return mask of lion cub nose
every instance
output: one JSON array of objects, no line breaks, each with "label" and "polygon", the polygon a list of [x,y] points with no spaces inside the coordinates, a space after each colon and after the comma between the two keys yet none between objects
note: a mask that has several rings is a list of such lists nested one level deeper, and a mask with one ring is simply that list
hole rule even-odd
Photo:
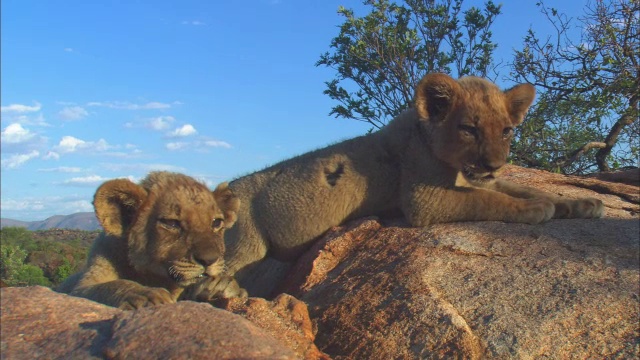
[{"label": "lion cub nose", "polygon": [[219,260],[219,256],[205,256],[203,257],[199,256],[195,256],[194,259],[196,262],[204,266],[205,267],[207,267],[213,264]]},{"label": "lion cub nose", "polygon": [[483,164],[482,164],[485,169],[490,172],[493,172],[501,168],[504,164],[504,162],[500,161],[484,161]]}]

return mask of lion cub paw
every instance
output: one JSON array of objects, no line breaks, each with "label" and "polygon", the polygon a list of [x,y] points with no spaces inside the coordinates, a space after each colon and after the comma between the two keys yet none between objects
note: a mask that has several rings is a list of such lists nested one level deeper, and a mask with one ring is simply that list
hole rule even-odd
[{"label": "lion cub paw", "polygon": [[602,201],[594,198],[582,198],[584,199],[562,201],[556,204],[556,212],[554,215],[555,218],[599,218],[603,216],[604,212],[604,205]]},{"label": "lion cub paw", "polygon": [[529,199],[525,201],[525,206],[520,218],[518,222],[521,222],[531,224],[538,224],[547,221],[551,219],[555,212],[555,208],[554,204],[550,201],[545,199]]},{"label": "lion cub paw", "polygon": [[248,294],[246,290],[242,288],[232,276],[223,275],[219,276],[209,277],[198,283],[187,288],[180,298],[183,300],[190,300],[202,302],[210,302],[218,299],[241,298],[247,298]]},{"label": "lion cub paw", "polygon": [[146,287],[142,289],[137,289],[126,294],[120,302],[119,308],[125,310],[133,310],[155,305],[174,303],[175,301],[168,290],[161,288]]}]

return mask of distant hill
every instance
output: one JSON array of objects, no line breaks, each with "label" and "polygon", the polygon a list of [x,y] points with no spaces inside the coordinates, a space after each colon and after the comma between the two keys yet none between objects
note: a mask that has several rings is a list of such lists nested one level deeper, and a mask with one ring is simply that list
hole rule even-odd
[{"label": "distant hill", "polygon": [[31,231],[53,229],[53,228],[66,229],[73,229],[91,231],[102,229],[101,228],[93,212],[81,212],[64,216],[62,215],[56,215],[41,221],[33,221],[29,222],[3,218],[0,219],[0,227],[24,227]]}]

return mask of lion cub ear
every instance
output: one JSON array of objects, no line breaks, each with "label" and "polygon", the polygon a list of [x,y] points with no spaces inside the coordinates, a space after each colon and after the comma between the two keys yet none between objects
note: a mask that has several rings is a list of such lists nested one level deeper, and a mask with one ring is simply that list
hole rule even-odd
[{"label": "lion cub ear", "polygon": [[228,186],[228,182],[224,182],[219,184],[213,192],[213,194],[217,204],[221,209],[223,211],[224,217],[225,228],[229,228],[233,226],[237,219],[237,213],[239,209],[240,205],[240,200],[233,192]]},{"label": "lion cub ear", "polygon": [[425,75],[416,87],[414,103],[420,119],[424,120],[428,120],[436,122],[443,120],[451,108],[458,94],[462,91],[460,85],[452,78],[446,74],[438,73]]},{"label": "lion cub ear", "polygon": [[105,232],[108,234],[120,237],[131,224],[137,211],[147,196],[147,192],[140,186],[126,179],[115,179],[103,183],[97,190],[94,196],[93,203],[96,215]]},{"label": "lion cub ear", "polygon": [[524,119],[524,117],[529,107],[533,102],[536,90],[534,86],[529,84],[520,84],[504,92],[505,96],[506,106],[513,121],[514,125],[519,125]]}]

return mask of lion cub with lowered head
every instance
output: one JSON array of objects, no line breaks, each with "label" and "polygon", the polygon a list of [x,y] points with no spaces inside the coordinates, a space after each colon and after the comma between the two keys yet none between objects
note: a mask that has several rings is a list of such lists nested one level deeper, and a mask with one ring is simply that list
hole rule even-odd
[{"label": "lion cub with lowered head", "polygon": [[246,297],[246,293],[232,277],[224,275],[224,231],[235,223],[240,202],[233,194],[226,183],[222,183],[212,192],[203,184],[185,175],[167,172],[152,172],[138,185],[126,179],[117,179],[105,182],[96,191],[93,202],[96,215],[105,232],[94,241],[90,252],[86,270],[72,276],[59,287],[59,291],[82,297],[108,305],[125,309],[134,309],[156,304],[173,303],[179,299],[205,301],[211,301],[217,298]]},{"label": "lion cub with lowered head", "polygon": [[293,261],[312,241],[331,227],[351,219],[400,211],[411,225],[416,226],[447,222],[492,220],[536,224],[554,218],[590,218],[603,216],[603,203],[595,199],[571,200],[496,179],[495,174],[506,162],[514,127],[521,123],[535,96],[535,87],[523,83],[503,92],[494,84],[481,78],[466,77],[457,81],[444,74],[431,74],[424,77],[416,87],[414,107],[404,112],[379,131],[349,140],[293,158],[231,182],[229,186],[246,206],[239,210],[237,225],[225,234],[227,266],[251,296],[267,296],[284,273],[288,262]]}]

